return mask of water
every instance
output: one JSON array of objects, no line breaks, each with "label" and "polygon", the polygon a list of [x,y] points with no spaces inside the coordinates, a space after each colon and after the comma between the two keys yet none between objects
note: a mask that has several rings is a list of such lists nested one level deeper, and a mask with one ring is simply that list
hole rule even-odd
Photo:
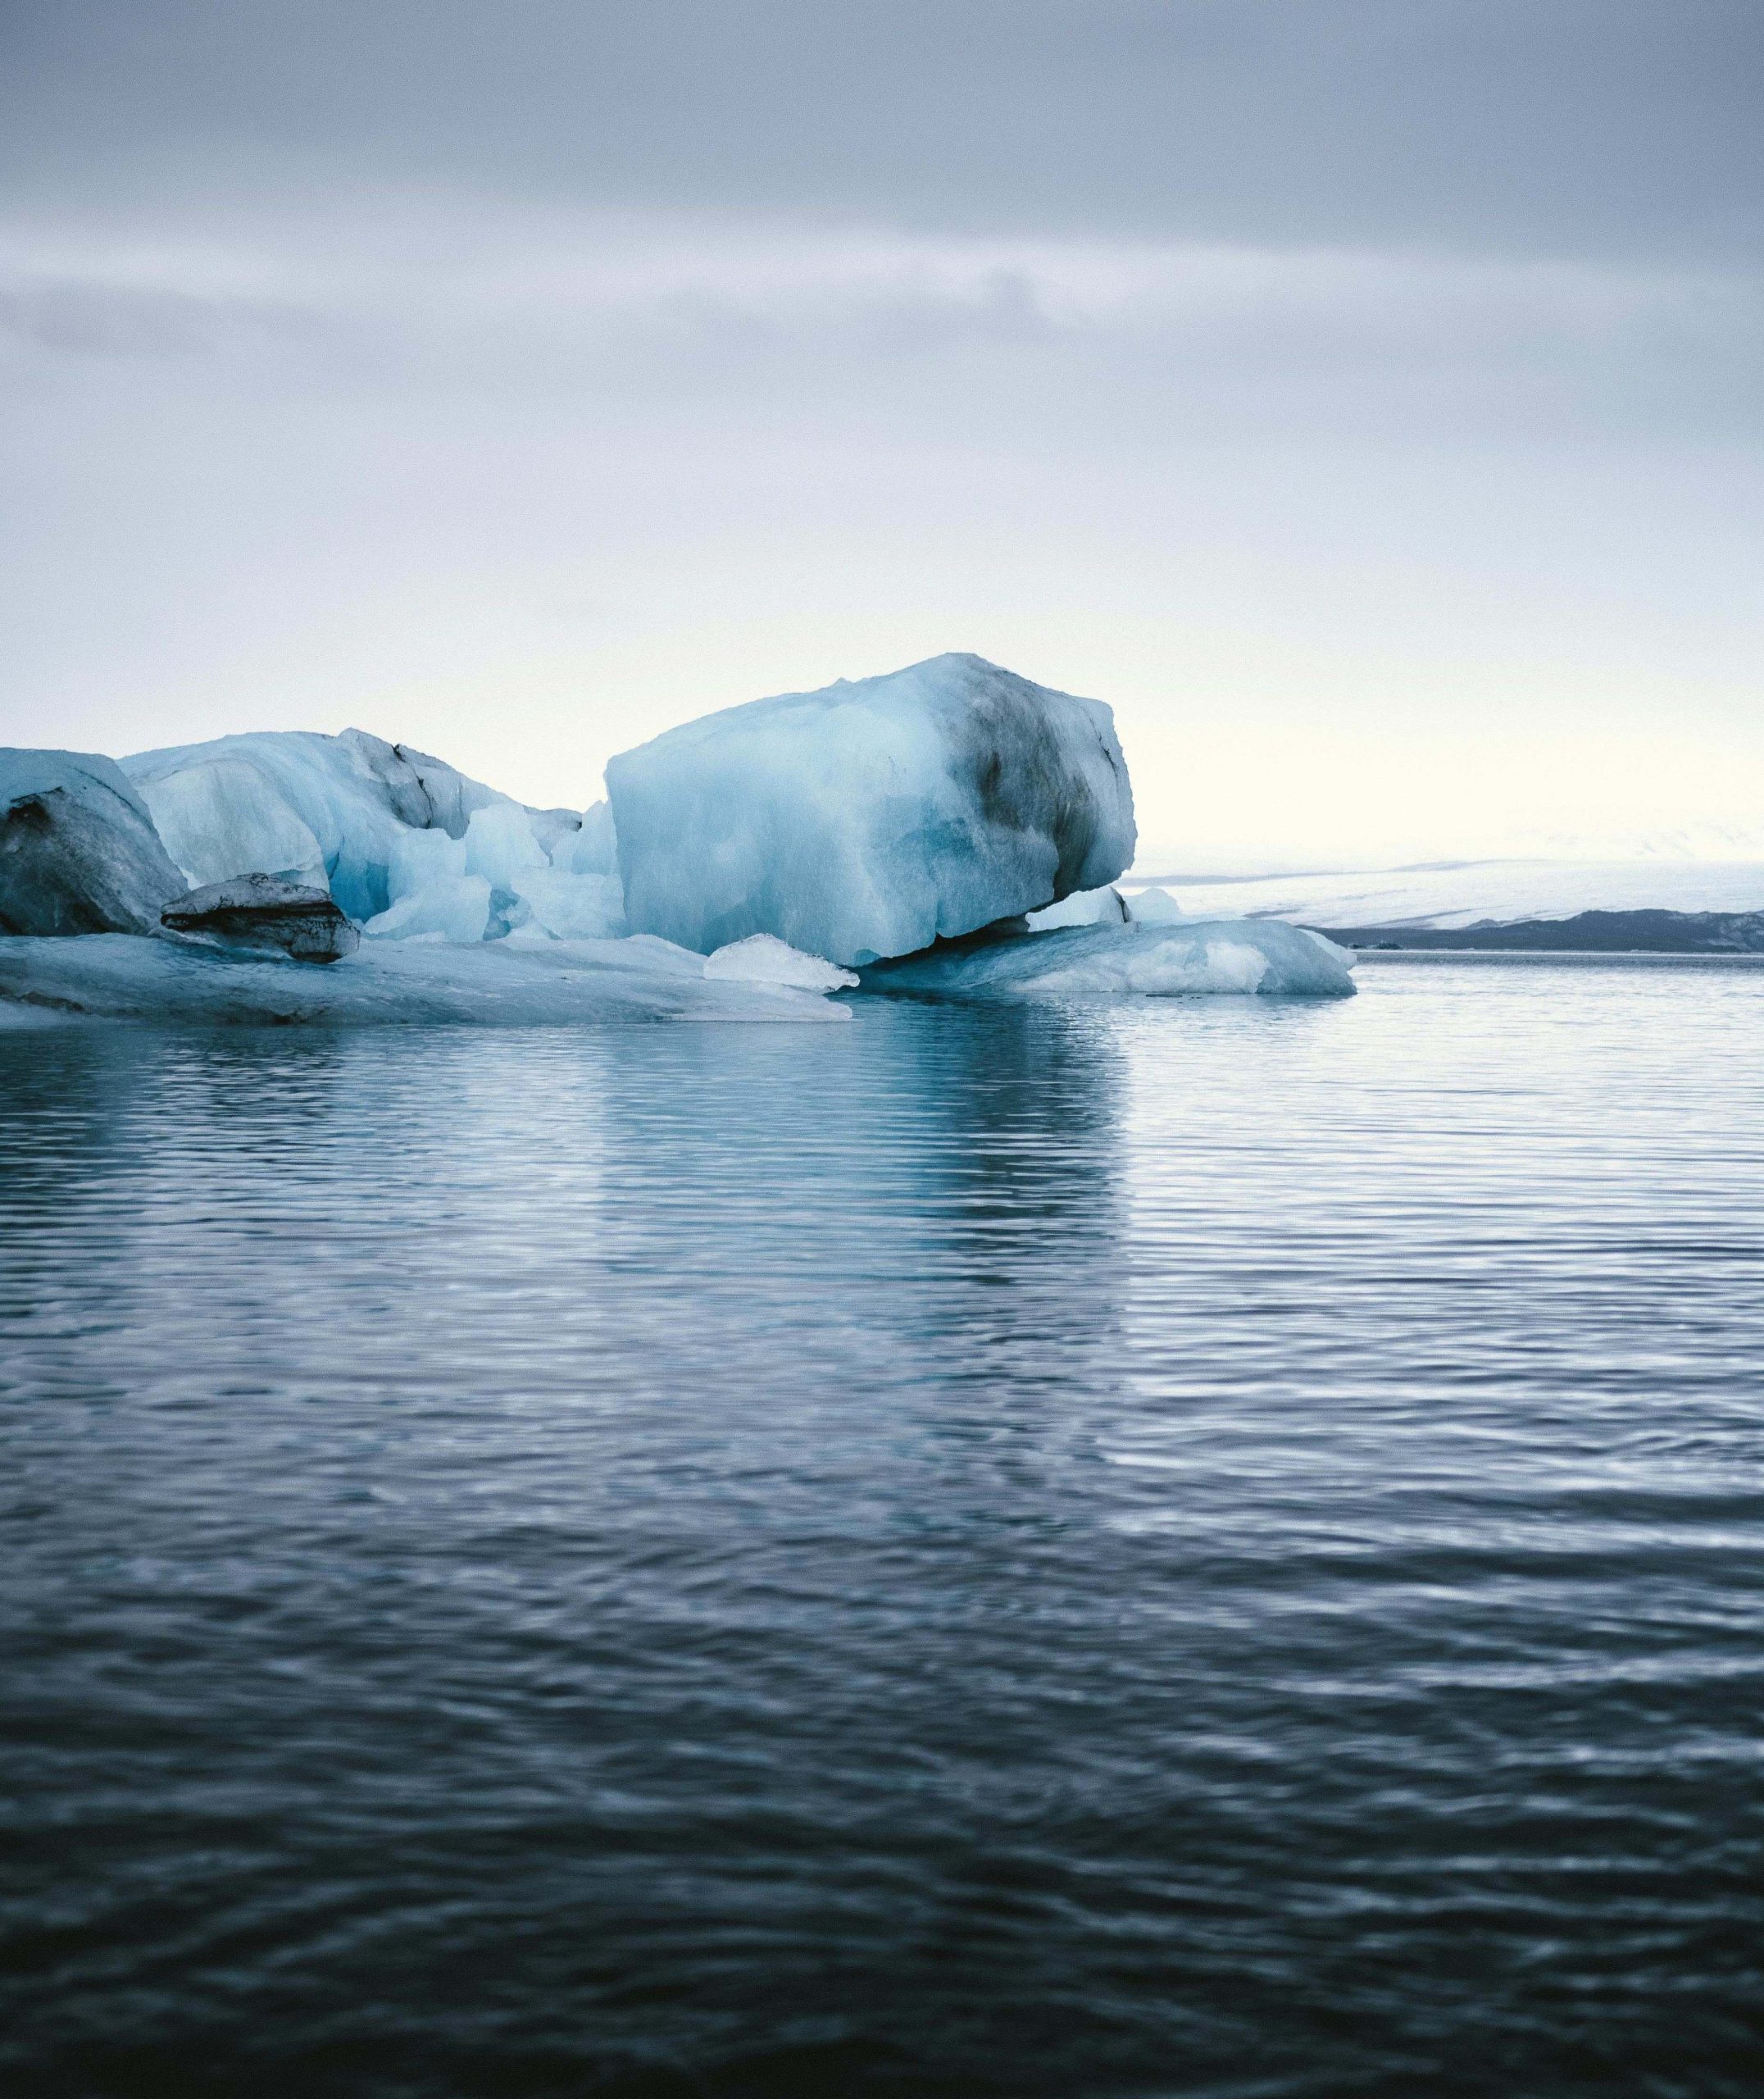
[{"label": "water", "polygon": [[1764,2053],[1764,971],[1712,964],[1368,963],[1357,1001],[1312,1008],[1225,999],[1073,1012],[864,1006],[850,1029],[39,1035],[0,1043],[0,1420],[4,1432],[0,2061],[25,2093],[818,2095],[1755,2093]]}]

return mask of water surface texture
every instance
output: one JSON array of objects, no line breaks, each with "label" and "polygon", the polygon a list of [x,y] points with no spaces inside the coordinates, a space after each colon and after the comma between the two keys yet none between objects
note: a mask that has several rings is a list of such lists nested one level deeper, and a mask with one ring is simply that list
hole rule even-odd
[{"label": "water surface texture", "polygon": [[1345,1004],[1220,999],[1076,1011],[860,1004],[849,1029],[680,1025],[587,1031],[56,1031],[0,1040],[0,2071],[28,2094],[933,2095],[1755,2094],[1764,2054],[1764,971],[1716,964],[1370,963]]}]

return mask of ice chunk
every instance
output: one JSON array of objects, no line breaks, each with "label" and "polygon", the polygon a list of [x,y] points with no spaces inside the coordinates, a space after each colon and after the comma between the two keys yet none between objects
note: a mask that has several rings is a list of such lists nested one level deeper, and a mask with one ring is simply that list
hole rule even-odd
[{"label": "ice chunk", "polygon": [[114,761],[102,756],[54,750],[0,749],[0,932],[43,936],[107,932],[157,932],[161,908],[189,886],[166,852],[142,799]]},{"label": "ice chunk", "polygon": [[358,949],[361,935],[325,890],[259,873],[198,889],[168,904],[161,913],[163,925],[175,933],[234,946],[284,953],[294,961],[321,964],[333,963]]},{"label": "ice chunk", "polygon": [[1063,927],[1097,923],[1125,923],[1130,915],[1119,891],[1111,886],[1098,889],[1076,892],[1058,903],[1028,915],[1027,926],[1031,931],[1056,930]]},{"label": "ice chunk", "polygon": [[555,863],[555,855],[559,850],[570,849],[577,837],[583,821],[580,813],[573,809],[555,808],[541,809],[527,807],[525,810],[534,837],[548,862]]},{"label": "ice chunk", "polygon": [[461,838],[475,811],[507,799],[425,754],[352,730],[335,736],[302,731],[258,732],[138,754],[122,763],[163,832],[172,856],[193,881],[204,885],[250,872],[280,873],[326,885],[340,908],[357,921],[381,913],[391,901],[387,874],[395,841],[408,829],[432,828]]},{"label": "ice chunk", "polygon": [[593,804],[584,813],[578,831],[558,840],[552,849],[552,866],[573,873],[616,876],[619,872],[616,834],[609,804],[603,801]]},{"label": "ice chunk", "polygon": [[1132,922],[1150,925],[1171,925],[1186,922],[1187,917],[1177,899],[1166,889],[1153,885],[1135,894],[1128,903],[1127,913]]},{"label": "ice chunk", "polygon": [[611,761],[607,776],[630,923],[706,953],[760,931],[844,964],[903,954],[1112,881],[1131,861],[1135,836],[1127,773],[1107,705],[1043,689],[972,655],[951,654],[879,678],[752,703],[692,722]]},{"label": "ice chunk", "polygon": [[440,877],[420,888],[410,890],[385,911],[371,918],[361,930],[370,940],[431,939],[455,943],[481,943],[485,940],[492,906],[492,884],[483,876],[463,874]]},{"label": "ice chunk", "polygon": [[186,943],[111,935],[79,939],[0,938],[0,1027],[48,1014],[62,1018],[347,1026],[393,1023],[566,1024],[689,1020],[844,1022],[846,1006],[790,987],[706,979],[703,958],[653,940],[528,944],[513,940],[463,946],[416,940],[371,942],[327,968],[310,969]]},{"label": "ice chunk", "polygon": [[549,937],[563,940],[616,939],[626,932],[621,887],[616,876],[568,873],[552,867],[525,870],[517,878],[516,892],[530,908],[530,922]]},{"label": "ice chunk", "polygon": [[864,989],[952,999],[1147,997],[1230,993],[1302,997],[1340,997],[1353,994],[1348,958],[1332,944],[1278,921],[1221,919],[1165,927],[1138,924],[1089,926],[955,945],[870,968],[862,973]]},{"label": "ice chunk", "polygon": [[387,881],[389,902],[393,904],[432,884],[466,873],[466,846],[464,838],[455,839],[441,829],[402,830],[392,842],[388,859]]},{"label": "ice chunk", "polygon": [[817,956],[805,954],[768,934],[754,935],[714,951],[704,962],[704,973],[708,978],[778,985],[825,991],[857,986],[859,977]]},{"label": "ice chunk", "polygon": [[484,876],[496,887],[515,891],[524,872],[551,867],[550,858],[538,841],[526,810],[513,802],[491,803],[473,813],[466,831],[466,870],[470,874]]},{"label": "ice chunk", "polygon": [[284,795],[252,764],[240,758],[218,757],[143,784],[161,837],[186,876],[198,886],[232,879],[247,872],[273,873],[321,886],[327,883],[325,854],[311,828],[298,816]]}]

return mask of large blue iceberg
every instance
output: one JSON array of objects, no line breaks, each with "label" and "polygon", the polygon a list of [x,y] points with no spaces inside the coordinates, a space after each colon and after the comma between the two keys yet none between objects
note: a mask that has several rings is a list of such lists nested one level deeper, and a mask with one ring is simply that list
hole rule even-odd
[{"label": "large blue iceberg", "polygon": [[425,754],[362,733],[261,732],[111,760],[55,752],[0,752],[0,1025],[61,1016],[358,1023],[389,1021],[550,1022],[621,1018],[844,1018],[830,994],[862,990],[947,999],[1165,997],[1207,992],[1337,997],[1353,990],[1342,951],[1283,924],[1223,920],[1156,924],[1110,886],[1130,863],[1135,840],[1129,776],[1106,705],[1042,688],[972,655],[945,655],[887,676],[757,702],[693,722],[611,762],[607,800],[578,811],[529,808]]},{"label": "large blue iceberg", "polygon": [[606,775],[630,927],[703,951],[762,932],[843,965],[907,954],[1112,881],[1131,863],[1136,838],[1128,772],[1107,705],[1038,686],[973,654],[947,654],[884,676],[750,703],[691,722],[611,761]]}]

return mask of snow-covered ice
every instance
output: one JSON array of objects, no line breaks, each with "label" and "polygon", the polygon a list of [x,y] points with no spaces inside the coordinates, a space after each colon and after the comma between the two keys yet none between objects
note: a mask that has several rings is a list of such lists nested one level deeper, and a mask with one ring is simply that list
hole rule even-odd
[{"label": "snow-covered ice", "polygon": [[289,961],[257,959],[175,941],[118,935],[68,938],[0,938],[0,1026],[38,1026],[49,1018],[197,1023],[305,1023],[321,1026],[452,1023],[494,1026],[689,1020],[842,1022],[848,1009],[815,991],[707,977],[703,957],[651,939],[573,942],[509,940],[464,945],[416,940],[373,942],[321,969]]},{"label": "snow-covered ice", "polygon": [[952,946],[870,967],[863,973],[864,989],[962,1000],[1028,998],[1083,999],[1232,994],[1330,999],[1353,995],[1352,957],[1321,936],[1279,922],[1218,919],[1169,927],[1097,924]]},{"label": "snow-covered ice", "polygon": [[754,935],[715,950],[705,961],[704,972],[707,978],[782,986],[824,991],[853,987],[860,981],[858,976],[818,956],[804,954],[770,934]]},{"label": "snow-covered ice", "polygon": [[142,934],[158,931],[161,909],[189,886],[166,854],[142,799],[116,763],[104,756],[56,750],[0,749],[0,933],[52,936],[113,931]]},{"label": "snow-covered ice", "polygon": [[1112,882],[1131,861],[1135,835],[1128,776],[1107,706],[1038,686],[973,655],[950,654],[886,676],[750,703],[688,723],[612,760],[606,774],[630,924],[705,953],[762,931],[842,964],[902,954]]},{"label": "snow-covered ice", "polygon": [[[1447,929],[1570,917],[1585,911],[1748,912],[1764,908],[1764,863],[1707,860],[1675,862],[1657,858],[1606,863],[1535,860],[1484,861],[1406,868],[1180,881],[1181,904],[1196,915],[1269,916],[1330,929],[1413,926]],[[1143,891],[1129,884],[1125,891],[1130,908],[1139,917]]]}]

